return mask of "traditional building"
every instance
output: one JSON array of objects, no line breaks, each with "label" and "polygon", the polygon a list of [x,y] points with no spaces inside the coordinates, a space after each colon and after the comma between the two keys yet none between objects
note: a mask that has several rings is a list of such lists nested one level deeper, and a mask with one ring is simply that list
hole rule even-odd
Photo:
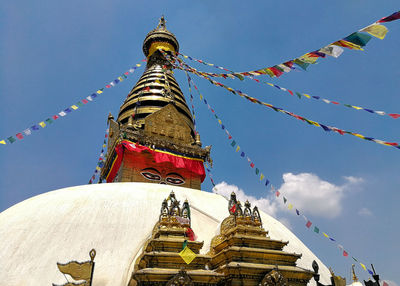
[{"label": "traditional building", "polygon": [[[143,51],[147,58],[146,70],[129,94],[120,109],[117,119],[109,115],[109,128],[108,155],[100,176],[108,183],[72,187],[53,191],[28,199],[0,213],[0,240],[3,244],[0,250],[0,284],[9,286],[64,285],[88,285],[70,278],[84,278],[94,286],[173,285],[307,285],[316,274],[310,266],[315,259],[320,266],[318,276],[319,282],[327,284],[330,280],[330,273],[324,265],[292,232],[279,222],[246,202],[243,207],[233,193],[229,201],[218,194],[201,191],[201,184],[205,176],[203,163],[210,160],[210,147],[202,148],[199,135],[194,127],[194,121],[179,86],[174,77],[171,65],[159,51],[176,52],[180,49],[176,37],[166,29],[163,17],[157,28],[147,35],[143,44]],[[85,266],[85,275],[61,275],[70,273],[69,265]],[[72,260],[81,261],[86,260],[89,249],[96,249],[96,260],[83,263],[65,263]]]}]

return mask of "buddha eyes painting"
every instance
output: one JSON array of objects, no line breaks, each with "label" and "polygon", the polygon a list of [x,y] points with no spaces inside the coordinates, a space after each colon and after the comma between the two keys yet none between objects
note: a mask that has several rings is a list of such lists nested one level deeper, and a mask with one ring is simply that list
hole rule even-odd
[{"label": "buddha eyes painting", "polygon": [[161,184],[180,185],[185,183],[185,179],[179,174],[174,172],[165,174],[165,175],[160,173],[157,169],[153,168],[146,168],[140,171],[143,177],[154,182],[158,182]]}]

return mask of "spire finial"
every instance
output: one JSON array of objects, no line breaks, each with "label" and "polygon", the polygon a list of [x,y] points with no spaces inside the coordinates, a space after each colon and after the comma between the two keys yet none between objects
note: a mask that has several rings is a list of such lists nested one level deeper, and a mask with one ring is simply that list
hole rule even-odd
[{"label": "spire finial", "polygon": [[166,30],[166,21],[164,17],[164,15],[162,15],[159,21],[159,23],[156,29],[159,30]]},{"label": "spire finial", "polygon": [[356,265],[352,264],[352,271],[353,277],[353,281],[356,282],[358,281],[358,279],[355,273],[355,268],[354,270],[355,266]]}]

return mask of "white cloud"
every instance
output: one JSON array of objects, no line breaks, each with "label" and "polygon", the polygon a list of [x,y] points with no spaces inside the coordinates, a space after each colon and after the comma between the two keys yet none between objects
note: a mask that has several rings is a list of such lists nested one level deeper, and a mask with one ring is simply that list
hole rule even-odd
[{"label": "white cloud", "polygon": [[217,184],[215,188],[213,188],[213,192],[221,195],[228,199],[229,199],[232,192],[236,193],[237,200],[241,202],[243,207],[245,201],[248,200],[252,206],[257,206],[261,210],[270,215],[276,217],[277,209],[278,211],[278,206],[277,202],[272,199],[266,196],[258,199],[252,196],[246,195],[244,191],[235,185],[231,185],[223,181],[223,182]]},{"label": "white cloud", "polygon": [[[299,173],[301,174],[284,173],[283,178],[284,182],[279,189],[280,193],[287,198],[288,202],[285,206],[280,196],[278,201],[274,194],[268,194],[266,193],[264,197],[258,198],[248,195],[236,185],[231,185],[223,181],[213,188],[213,192],[221,195],[229,199],[232,192],[235,192],[238,200],[243,204],[247,199],[253,205],[257,205],[259,209],[275,217],[279,211],[289,212],[286,205],[290,203],[302,213],[329,218],[333,218],[339,216],[342,211],[342,202],[346,192],[362,183],[364,179],[350,176],[344,177],[345,183],[341,185],[336,185],[321,179],[316,175],[311,173]],[[288,218],[280,218],[281,222],[291,229]],[[362,215],[366,215],[369,210],[365,209]],[[295,213],[292,209],[290,212]]]},{"label": "white cloud", "polygon": [[[329,218],[334,218],[341,214],[342,210],[342,203],[345,193],[349,188],[361,183],[363,179],[350,176],[343,178],[346,180],[345,184],[339,186],[320,179],[317,175],[310,173],[301,173],[296,175],[291,173],[284,173],[283,178],[284,182],[279,190],[288,200],[288,202],[293,204],[298,209],[302,212],[311,214],[315,216],[319,216]],[[280,204],[281,209],[286,209],[286,205]]]},{"label": "white cloud", "polygon": [[364,207],[365,208],[361,208],[358,212],[359,215],[362,216],[368,217],[373,215],[373,213],[368,209]]}]

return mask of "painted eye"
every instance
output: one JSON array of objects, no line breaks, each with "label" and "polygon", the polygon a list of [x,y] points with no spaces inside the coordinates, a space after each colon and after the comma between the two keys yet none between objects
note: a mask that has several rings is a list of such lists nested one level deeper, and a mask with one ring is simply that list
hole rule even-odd
[{"label": "painted eye", "polygon": [[145,178],[150,180],[157,181],[161,180],[161,179],[160,175],[151,173],[149,172],[141,172],[141,173]]},{"label": "painted eye", "polygon": [[166,180],[168,183],[176,185],[179,185],[184,183],[184,180],[183,180],[179,178],[177,178],[167,177]]}]

